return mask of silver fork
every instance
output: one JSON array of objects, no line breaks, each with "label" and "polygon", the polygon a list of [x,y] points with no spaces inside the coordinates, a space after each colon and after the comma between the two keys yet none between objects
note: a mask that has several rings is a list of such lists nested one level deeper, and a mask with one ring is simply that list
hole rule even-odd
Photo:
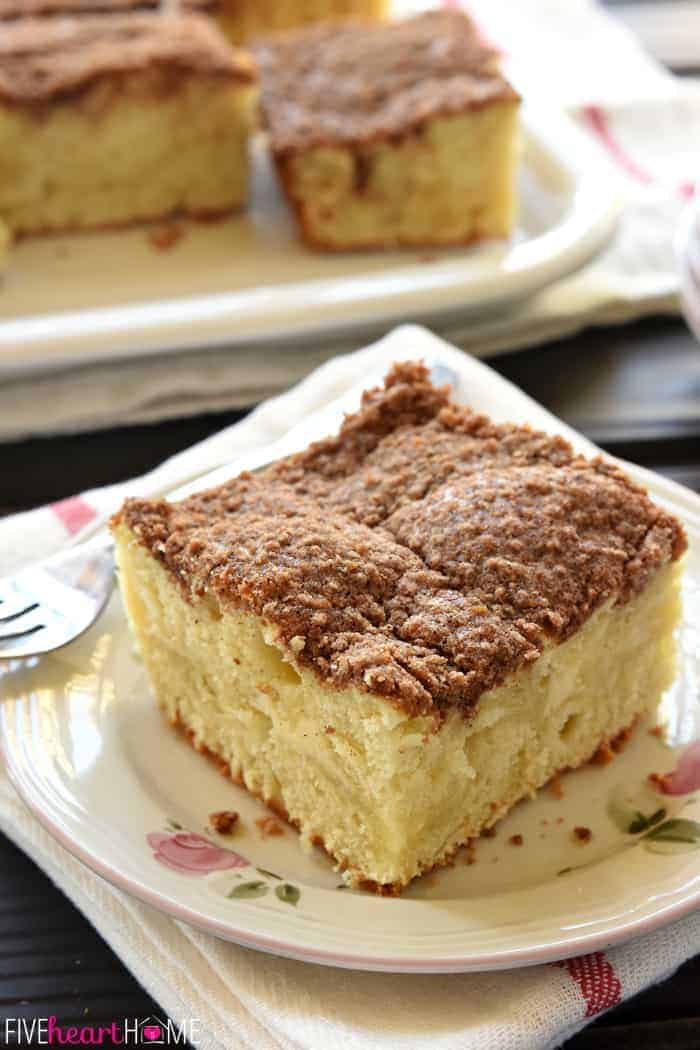
[{"label": "silver fork", "polygon": [[105,538],[61,553],[0,582],[0,659],[18,659],[49,652],[65,645],[86,631],[99,617],[108,601],[114,585],[114,560],[111,542]]},{"label": "silver fork", "polygon": [[[0,660],[13,660],[42,655],[67,645],[86,631],[100,616],[112,593],[115,579],[113,545],[103,521],[96,526],[98,534],[91,539],[0,581]],[[152,492],[151,496],[166,495],[173,499],[181,499],[199,490],[220,484],[242,470],[260,471],[280,458],[305,447],[314,438],[313,430],[319,426],[319,416],[315,414],[311,419],[296,426],[278,442],[230,465],[225,465],[167,491]],[[343,396],[327,405],[320,415],[320,427],[327,433],[333,432],[346,412],[356,408],[360,392],[373,384],[381,376],[367,377]],[[448,383],[455,391],[457,374],[443,363],[434,362],[430,377],[438,384]]]},{"label": "silver fork", "polygon": [[[46,654],[71,643],[96,622],[110,599],[115,583],[115,563],[112,539],[106,528],[106,517],[93,527],[98,535],[0,581],[0,661],[21,659]],[[240,470],[260,471],[280,457],[270,456],[271,446],[246,459],[238,468],[220,467],[201,475],[174,489],[150,492],[151,497],[166,495],[174,499],[184,498],[196,491],[222,483]]]},{"label": "silver fork", "polygon": [[[115,564],[112,538],[106,530],[106,517],[95,525],[96,536],[67,549],[10,577],[0,579],[0,661],[21,659],[46,654],[71,643],[96,622],[110,599],[115,583]],[[174,499],[183,498],[198,490],[218,485],[243,469],[259,471],[280,457],[268,455],[272,446],[255,457],[249,457],[237,468],[219,467],[168,491],[151,491],[151,497],[166,495]]]}]

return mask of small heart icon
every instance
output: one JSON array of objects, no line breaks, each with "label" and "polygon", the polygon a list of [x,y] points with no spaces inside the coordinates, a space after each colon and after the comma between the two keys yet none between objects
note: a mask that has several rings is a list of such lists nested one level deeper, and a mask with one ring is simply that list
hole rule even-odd
[{"label": "small heart icon", "polygon": [[151,1041],[155,1041],[161,1037],[161,1026],[149,1025],[143,1027],[143,1035],[146,1040]]}]

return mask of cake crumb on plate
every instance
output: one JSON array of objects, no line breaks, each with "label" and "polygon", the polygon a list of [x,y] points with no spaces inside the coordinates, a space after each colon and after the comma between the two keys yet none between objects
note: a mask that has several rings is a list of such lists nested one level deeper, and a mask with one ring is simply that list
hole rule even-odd
[{"label": "cake crumb on plate", "polygon": [[238,823],[239,819],[238,812],[231,810],[223,810],[214,812],[209,815],[209,822],[213,829],[220,834],[225,835],[231,834]]},{"label": "cake crumb on plate", "polygon": [[261,834],[262,838],[280,836],[284,834],[284,830],[282,826],[276,818],[272,816],[267,816],[256,819],[255,823]]},{"label": "cake crumb on plate", "polygon": [[590,828],[583,826],[576,826],[573,830],[573,835],[574,839],[583,844],[586,844],[592,840],[592,832]]}]

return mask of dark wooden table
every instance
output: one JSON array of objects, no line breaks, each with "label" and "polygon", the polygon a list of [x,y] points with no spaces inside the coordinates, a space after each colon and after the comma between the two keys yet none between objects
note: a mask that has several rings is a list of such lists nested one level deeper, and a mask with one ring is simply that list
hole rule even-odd
[{"label": "dark wooden table", "polygon": [[[493,366],[565,420],[614,453],[654,469],[700,491],[700,349],[679,320],[655,319],[621,328],[590,330],[572,339],[494,360]],[[81,1019],[97,1025],[122,1016],[143,1018],[159,1010],[85,920],[30,860],[0,835],[0,1018],[57,1016],[63,1024]],[[243,416],[240,412],[113,430],[95,434],[27,441],[2,447],[1,515],[139,474],[175,452]],[[700,1046],[699,958],[686,964],[672,979],[610,1012],[568,1043],[568,1050],[648,1050],[697,1050]]]}]

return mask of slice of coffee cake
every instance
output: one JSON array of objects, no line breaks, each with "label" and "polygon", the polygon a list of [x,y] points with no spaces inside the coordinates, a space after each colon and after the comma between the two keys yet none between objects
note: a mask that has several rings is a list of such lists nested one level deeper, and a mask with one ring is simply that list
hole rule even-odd
[{"label": "slice of coffee cake", "polygon": [[244,53],[234,54],[220,33],[204,17],[130,13],[122,15],[34,18],[3,22],[0,37],[0,217],[16,234],[117,225],[179,212],[201,216],[220,214],[245,204],[247,192],[247,141],[255,87],[252,62]]},{"label": "slice of coffee cake", "polygon": [[328,250],[464,244],[478,239],[508,236],[514,221],[519,96],[499,73],[495,53],[481,43],[473,23],[462,13],[443,11],[388,23],[353,22],[319,26],[263,41],[253,49],[260,67],[262,111],[280,180],[298,218],[302,234],[311,246]]},{"label": "slice of coffee cake", "polygon": [[372,391],[336,435],[256,475],[243,474],[223,486],[177,503],[130,499],[113,521],[124,601],[155,693],[171,721],[186,729],[196,747],[216,755],[236,780],[291,820],[308,841],[322,843],[352,883],[395,893],[422,872],[447,861],[459,845],[477,835],[561,770],[579,765],[655,705],[673,676],[673,633],[678,615],[678,561],[686,545],[682,527],[612,464],[576,455],[567,442],[517,425],[501,425],[449,402],[445,391],[432,387],[421,365],[395,367],[383,389]]}]

